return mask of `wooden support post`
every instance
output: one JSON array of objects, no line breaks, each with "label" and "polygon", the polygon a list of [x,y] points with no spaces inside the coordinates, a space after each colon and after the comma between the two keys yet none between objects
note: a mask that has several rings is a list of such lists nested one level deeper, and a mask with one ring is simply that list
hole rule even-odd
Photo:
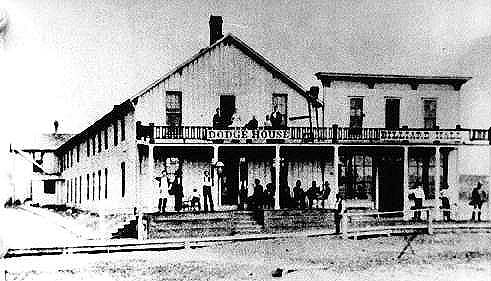
[{"label": "wooden support post", "polygon": [[341,216],[341,227],[342,237],[343,239],[347,239],[348,237],[348,218],[346,213],[342,213]]},{"label": "wooden support post", "polygon": [[154,180],[154,145],[148,144],[148,165],[147,178],[146,183],[144,187],[145,190],[141,192],[141,199],[140,208],[138,208],[138,217],[137,226],[138,236],[138,240],[142,240],[146,238],[145,231],[145,227],[143,221],[143,214],[144,202],[146,195],[151,194],[154,188],[153,184]]},{"label": "wooden support post", "polygon": [[275,171],[275,188],[274,205],[274,209],[278,210],[280,207],[279,195],[280,193],[280,182],[279,184],[280,178],[280,168],[281,164],[280,151],[280,146],[276,144],[275,149],[275,157],[274,161]]},{"label": "wooden support post", "polygon": [[408,148],[407,146],[403,146],[404,151],[403,156],[403,212],[403,220],[408,220],[413,214],[406,211],[410,210],[409,201],[409,172],[408,174],[409,164],[408,166],[409,158]]},{"label": "wooden support post", "polygon": [[334,183],[332,187],[332,188],[336,190],[333,190],[330,192],[334,195],[333,197],[334,199],[337,193],[338,195],[339,189],[338,183],[339,181],[339,146],[335,145],[336,146],[333,146],[333,159],[334,179]]},{"label": "wooden support post", "polygon": [[427,216],[428,228],[427,230],[430,235],[434,233],[433,228],[433,209],[429,208],[431,209],[427,209]]},{"label": "wooden support post", "polygon": [[434,178],[435,186],[435,199],[434,203],[435,213],[435,219],[437,219],[441,216],[439,216],[440,212],[439,212],[441,204],[440,197],[440,182],[441,170],[440,172],[441,164],[440,158],[441,156],[440,151],[439,146],[435,147],[435,180]]}]

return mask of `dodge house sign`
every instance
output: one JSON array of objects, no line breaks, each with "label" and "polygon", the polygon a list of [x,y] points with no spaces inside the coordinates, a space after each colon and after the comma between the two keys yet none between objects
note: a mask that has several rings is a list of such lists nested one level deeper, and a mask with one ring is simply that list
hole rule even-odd
[{"label": "dodge house sign", "polygon": [[286,139],[290,138],[290,134],[288,130],[254,130],[234,129],[229,130],[207,130],[207,138],[210,140],[236,139]]}]

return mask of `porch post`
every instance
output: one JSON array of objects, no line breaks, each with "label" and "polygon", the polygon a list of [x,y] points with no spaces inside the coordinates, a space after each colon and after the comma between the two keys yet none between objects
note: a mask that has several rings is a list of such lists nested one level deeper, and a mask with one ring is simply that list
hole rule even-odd
[{"label": "porch post", "polygon": [[409,165],[408,166],[409,159],[408,150],[408,146],[403,146],[403,152],[404,150],[403,157],[403,211],[405,211],[403,214],[403,218],[404,220],[408,220],[412,215],[412,214],[405,212],[410,209],[408,196],[409,194],[409,175],[408,171]]},{"label": "porch post", "polygon": [[333,188],[336,190],[332,190],[335,192],[331,192],[335,195],[334,196],[339,193],[339,185],[338,187],[339,179],[339,168],[338,170],[339,164],[339,147],[338,145],[334,145],[333,147],[334,151],[333,156],[333,161],[334,177],[334,181]]},{"label": "porch post", "polygon": [[143,216],[144,212],[143,210],[147,196],[153,192],[154,162],[154,154],[153,156],[154,145],[148,143],[148,168],[147,175],[143,189],[140,193],[140,202],[138,210],[138,220],[137,222],[138,240],[142,240],[146,238],[145,231],[143,223]]},{"label": "porch post", "polygon": [[213,145],[213,153],[212,166],[214,167],[213,176],[213,190],[217,191],[216,192],[216,197],[217,207],[221,206],[221,192],[220,187],[221,187],[219,183],[218,173],[217,169],[215,165],[217,164],[218,160],[218,145]]},{"label": "porch post", "polygon": [[435,148],[435,181],[434,179],[435,185],[435,199],[434,203],[435,211],[435,219],[438,219],[440,213],[439,208],[441,204],[440,203],[440,198],[439,200],[440,192],[440,179],[441,173],[440,169],[441,165],[440,160],[440,149],[437,145]]},{"label": "porch post", "polygon": [[275,157],[274,161],[275,169],[275,186],[274,209],[278,210],[280,207],[279,195],[280,193],[280,182],[279,184],[280,176],[280,160],[281,162],[280,153],[280,147],[279,145],[275,145]]}]

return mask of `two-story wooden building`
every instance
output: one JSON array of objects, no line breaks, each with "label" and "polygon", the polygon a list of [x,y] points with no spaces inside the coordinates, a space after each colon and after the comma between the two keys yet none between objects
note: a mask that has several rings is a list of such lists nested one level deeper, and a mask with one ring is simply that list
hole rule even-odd
[{"label": "two-story wooden building", "polygon": [[[180,182],[186,199],[194,188],[201,192],[204,170],[213,174],[213,198],[220,209],[234,209],[239,202],[239,189],[245,187],[252,194],[254,180],[258,178],[263,186],[270,183],[275,187],[275,208],[282,208],[281,194],[289,193],[299,179],[305,191],[315,180],[319,186],[328,181],[332,190],[330,200],[332,205],[336,193],[342,193],[350,206],[385,211],[409,209],[412,205],[408,198],[409,189],[418,181],[423,184],[428,205],[439,206],[438,194],[442,187],[449,186],[452,203],[457,203],[463,214],[468,211],[467,199],[473,185],[481,180],[489,190],[489,130],[461,128],[461,112],[468,109],[462,108],[461,87],[470,77],[446,77],[327,73],[316,73],[323,86],[319,97],[315,87],[308,91],[234,35],[222,35],[221,18],[211,16],[210,21],[210,44],[167,74],[112,110],[83,131],[61,144],[55,151],[58,158],[59,178],[65,181],[62,188],[56,190],[67,205],[87,210],[115,212],[133,212],[134,208],[148,212],[156,211],[159,194],[159,181]],[[265,120],[275,109],[281,113],[281,124],[273,128]],[[218,108],[229,127],[213,126],[213,118]],[[258,128],[243,128],[253,117],[258,120]],[[475,159],[485,162],[487,168],[478,170],[469,167],[479,166]],[[166,194],[169,200],[167,210],[172,209],[172,196]]]}]

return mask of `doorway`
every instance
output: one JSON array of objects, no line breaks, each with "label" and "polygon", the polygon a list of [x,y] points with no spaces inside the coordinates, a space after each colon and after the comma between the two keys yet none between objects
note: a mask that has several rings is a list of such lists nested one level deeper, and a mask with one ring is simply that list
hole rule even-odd
[{"label": "doorway", "polygon": [[379,211],[385,212],[396,211],[403,211],[403,178],[404,174],[403,169],[403,161],[401,153],[392,152],[388,154],[379,155],[378,164],[378,174],[379,186],[378,184],[379,194],[378,198],[379,206]]},{"label": "doorway", "polygon": [[398,129],[400,125],[400,99],[394,98],[387,98],[386,100],[385,113],[385,120],[386,128],[389,129]]}]

